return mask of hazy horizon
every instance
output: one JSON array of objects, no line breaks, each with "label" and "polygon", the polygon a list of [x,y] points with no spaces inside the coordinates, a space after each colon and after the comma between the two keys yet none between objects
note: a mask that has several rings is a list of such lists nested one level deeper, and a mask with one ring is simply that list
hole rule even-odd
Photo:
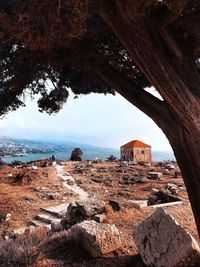
[{"label": "hazy horizon", "polygon": [[[74,140],[64,140],[60,139],[56,140],[52,139],[47,140],[43,139],[31,139],[20,137],[22,138],[17,138],[13,136],[1,136],[0,134],[0,138],[8,138],[12,139],[23,140],[37,142],[53,144],[60,144],[64,145],[65,143],[67,146],[68,142],[69,144],[80,145],[84,145],[94,147],[105,148],[120,150],[120,147],[107,147],[98,145],[94,145],[87,143],[81,143]],[[173,152],[171,148],[171,150],[158,150],[152,149],[152,151],[159,152]]]},{"label": "hazy horizon", "polygon": [[152,150],[157,151],[172,151],[170,144],[163,133],[153,121],[126,100],[119,95],[114,96],[110,95],[94,94],[80,96],[78,99],[74,100],[72,94],[62,110],[58,114],[49,116],[48,114],[38,112],[35,99],[34,101],[27,100],[27,107],[21,107],[17,110],[9,113],[0,121],[0,128],[1,136],[8,136],[12,138],[17,138],[42,141],[68,141],[102,147],[117,148],[126,143],[132,140],[139,140],[152,146]]}]

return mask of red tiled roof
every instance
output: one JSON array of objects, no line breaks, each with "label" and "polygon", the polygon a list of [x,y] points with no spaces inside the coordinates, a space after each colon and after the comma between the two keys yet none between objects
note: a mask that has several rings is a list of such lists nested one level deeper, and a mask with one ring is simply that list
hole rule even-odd
[{"label": "red tiled roof", "polygon": [[144,143],[138,140],[134,140],[132,141],[131,141],[127,143],[120,147],[151,147],[151,146]]}]

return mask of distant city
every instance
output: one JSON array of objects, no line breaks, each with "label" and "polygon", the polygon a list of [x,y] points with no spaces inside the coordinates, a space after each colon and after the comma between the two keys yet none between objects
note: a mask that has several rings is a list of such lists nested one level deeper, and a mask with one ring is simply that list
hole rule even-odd
[{"label": "distant city", "polygon": [[87,144],[82,144],[66,140],[61,142],[55,141],[50,142],[40,141],[22,139],[18,139],[7,137],[0,137],[0,158],[9,163],[15,160],[19,160],[18,158],[23,161],[29,161],[43,158],[47,158],[53,155],[55,155],[57,159],[69,159],[72,150],[76,147],[80,147],[83,152],[83,159],[93,159],[98,158],[105,159],[112,154],[119,158],[119,149],[108,148],[92,146]]},{"label": "distant city", "polygon": [[7,137],[0,137],[0,157],[21,156],[28,154],[47,153],[54,153],[55,151],[55,145],[51,144],[45,144],[41,142],[38,142],[21,139],[15,139]]}]

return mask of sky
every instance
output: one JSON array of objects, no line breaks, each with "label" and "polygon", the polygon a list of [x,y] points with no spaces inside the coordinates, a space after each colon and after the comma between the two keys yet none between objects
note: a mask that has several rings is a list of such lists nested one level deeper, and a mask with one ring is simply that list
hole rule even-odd
[{"label": "sky", "polygon": [[151,145],[153,150],[170,151],[171,147],[163,133],[153,121],[118,94],[115,96],[110,95],[90,94],[91,95],[81,96],[76,100],[71,96],[63,108],[58,114],[49,116],[49,114],[38,112],[36,101],[26,100],[26,107],[22,107],[17,110],[6,115],[0,122],[0,135],[16,138],[20,138],[32,140],[63,141],[74,141],[78,143],[83,143],[103,147],[118,148],[122,145],[132,140],[139,140]]}]

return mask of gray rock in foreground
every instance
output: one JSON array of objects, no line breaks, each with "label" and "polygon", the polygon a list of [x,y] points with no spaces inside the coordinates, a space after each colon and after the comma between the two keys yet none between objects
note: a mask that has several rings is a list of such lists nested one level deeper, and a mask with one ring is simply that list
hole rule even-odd
[{"label": "gray rock in foreground", "polygon": [[115,225],[106,224],[102,223],[98,223],[92,220],[84,221],[82,223],[75,225],[71,228],[71,233],[73,238],[80,244],[81,244],[90,255],[95,258],[105,254],[109,253],[118,249],[122,246],[120,234],[118,230]]},{"label": "gray rock in foreground", "polygon": [[147,266],[164,267],[187,266],[200,266],[195,264],[200,263],[200,251],[199,247],[197,243],[194,239],[189,233],[185,231],[183,227],[177,223],[173,217],[166,213],[164,209],[159,208],[149,217],[145,220],[137,227],[133,233],[138,251],[140,254],[144,262]]}]

